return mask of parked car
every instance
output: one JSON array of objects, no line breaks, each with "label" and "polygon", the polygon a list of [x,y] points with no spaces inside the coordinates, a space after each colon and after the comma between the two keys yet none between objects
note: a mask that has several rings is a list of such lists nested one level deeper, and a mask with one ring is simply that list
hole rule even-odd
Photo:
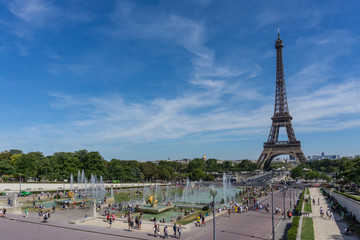
[{"label": "parked car", "polygon": [[31,195],[31,192],[29,191],[21,191],[19,195],[22,196],[26,196]]}]

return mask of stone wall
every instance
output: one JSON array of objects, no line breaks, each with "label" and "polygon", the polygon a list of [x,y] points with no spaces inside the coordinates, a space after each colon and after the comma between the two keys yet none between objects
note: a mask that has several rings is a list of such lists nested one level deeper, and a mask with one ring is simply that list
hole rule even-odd
[{"label": "stone wall", "polygon": [[338,201],[338,202],[341,206],[346,208],[348,212],[352,212],[353,216],[354,214],[359,222],[360,218],[360,202],[347,197],[340,194],[334,192],[328,189],[323,188],[324,191],[329,194]]}]

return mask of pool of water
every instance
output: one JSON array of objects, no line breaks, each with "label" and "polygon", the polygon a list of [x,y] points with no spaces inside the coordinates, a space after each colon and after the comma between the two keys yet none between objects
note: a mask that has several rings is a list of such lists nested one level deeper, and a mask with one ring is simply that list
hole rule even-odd
[{"label": "pool of water", "polygon": [[[164,219],[166,223],[167,222],[170,222],[172,216],[174,220],[177,218],[180,213],[181,212],[171,211],[167,211],[157,214],[151,214],[143,213],[143,220],[145,220],[150,221],[152,217],[153,219],[155,216],[156,220],[160,220],[159,221]],[[139,216],[139,213],[133,215],[134,217]]]}]

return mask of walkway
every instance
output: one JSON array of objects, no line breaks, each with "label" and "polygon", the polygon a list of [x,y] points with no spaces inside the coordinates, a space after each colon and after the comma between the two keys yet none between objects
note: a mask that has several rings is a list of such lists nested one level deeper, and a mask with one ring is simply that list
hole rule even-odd
[{"label": "walkway", "polygon": [[[314,204],[316,205],[312,204],[312,217],[314,222],[314,226],[315,240],[321,240],[334,239],[343,240],[341,239],[348,240],[354,240],[358,239],[356,235],[348,236],[343,234],[344,230],[347,226],[345,222],[338,216],[340,215],[335,214],[335,221],[330,220],[326,219],[326,211],[329,207],[322,194],[321,193],[319,188],[310,188],[310,194],[311,198],[316,200]],[[320,217],[320,207],[323,207],[325,217]],[[320,199],[320,205],[318,205],[318,199]]]}]

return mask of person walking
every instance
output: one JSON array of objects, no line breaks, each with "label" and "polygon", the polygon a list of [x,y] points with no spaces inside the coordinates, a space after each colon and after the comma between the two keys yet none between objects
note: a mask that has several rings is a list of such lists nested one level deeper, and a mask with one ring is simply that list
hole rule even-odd
[{"label": "person walking", "polygon": [[177,233],[176,235],[177,232],[177,229],[176,222],[173,226],[173,230],[174,232],[173,237],[177,238],[176,237]]},{"label": "person walking", "polygon": [[164,239],[167,238],[168,238],[168,230],[166,225],[164,228]]},{"label": "person walking", "polygon": [[160,224],[158,221],[157,228],[157,237],[160,236]]},{"label": "person walking", "polygon": [[113,221],[113,219],[111,217],[109,220],[109,228],[111,228]]},{"label": "person walking", "polygon": [[154,222],[153,233],[154,231],[154,236],[157,237],[157,226],[156,222]]},{"label": "person walking", "polygon": [[178,229],[178,239],[182,238],[181,237],[182,229],[181,228],[181,224],[179,224]]},{"label": "person walking", "polygon": [[205,221],[205,217],[206,216],[202,215],[202,223],[201,224],[204,228],[206,226]]},{"label": "person walking", "polygon": [[28,210],[29,209],[25,208],[25,218],[28,218]]}]

